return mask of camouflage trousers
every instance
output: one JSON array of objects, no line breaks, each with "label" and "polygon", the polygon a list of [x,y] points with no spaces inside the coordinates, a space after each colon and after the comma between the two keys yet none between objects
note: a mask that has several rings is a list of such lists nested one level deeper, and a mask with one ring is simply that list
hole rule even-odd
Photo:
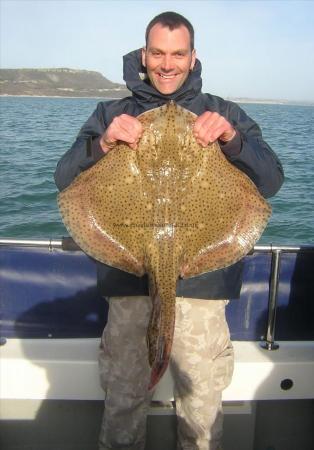
[{"label": "camouflage trousers", "polygon": [[[176,403],[177,425],[177,448],[181,450],[221,450],[222,426],[223,421],[221,399],[222,390],[230,384],[233,371],[233,350],[225,315],[225,307],[228,302],[224,300],[207,300],[176,297],[176,321],[170,366],[174,381],[174,395]],[[141,450],[145,449],[146,418],[153,393],[148,391],[150,372],[147,353],[146,334],[151,308],[150,297],[114,297],[109,300],[109,317],[101,341],[99,358],[101,383],[105,393],[105,407],[100,436],[100,449]]]}]

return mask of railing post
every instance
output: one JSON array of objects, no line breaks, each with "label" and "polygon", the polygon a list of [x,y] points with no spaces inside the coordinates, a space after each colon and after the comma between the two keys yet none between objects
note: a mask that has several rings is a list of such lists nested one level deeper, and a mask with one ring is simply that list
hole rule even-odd
[{"label": "railing post", "polygon": [[278,289],[280,268],[281,256],[281,249],[276,249],[272,250],[271,266],[270,281],[269,298],[268,303],[268,312],[267,329],[266,340],[261,343],[262,348],[269,350],[275,350],[279,348],[279,345],[275,343],[274,339],[276,319],[277,303]]}]

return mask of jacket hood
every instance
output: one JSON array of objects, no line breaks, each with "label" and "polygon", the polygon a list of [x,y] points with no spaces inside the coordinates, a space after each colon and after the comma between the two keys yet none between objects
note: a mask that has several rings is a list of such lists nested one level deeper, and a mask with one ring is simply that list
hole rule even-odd
[{"label": "jacket hood", "polygon": [[142,49],[138,49],[127,54],[123,58],[123,77],[128,88],[136,98],[139,103],[146,102],[155,103],[158,105],[165,103],[166,101],[173,100],[181,104],[193,98],[201,92],[202,83],[201,74],[201,62],[197,59],[193,69],[184,83],[178,90],[171,94],[163,94],[158,91],[149,83],[147,75],[146,68],[142,65],[141,56]]}]

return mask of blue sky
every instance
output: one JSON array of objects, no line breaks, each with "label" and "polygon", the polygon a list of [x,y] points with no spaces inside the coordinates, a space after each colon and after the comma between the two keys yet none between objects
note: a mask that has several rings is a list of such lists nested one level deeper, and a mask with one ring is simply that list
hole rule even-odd
[{"label": "blue sky", "polygon": [[1,20],[0,62],[2,68],[37,67],[66,67],[99,71],[112,81],[122,82],[122,55],[144,45],[144,31],[149,20],[162,11],[173,10],[186,16],[194,26],[196,34],[195,48],[203,66],[203,91],[226,97],[247,97],[314,101],[314,2],[286,0],[242,1],[235,0],[223,1],[205,0],[201,1],[93,0],[0,0]]}]

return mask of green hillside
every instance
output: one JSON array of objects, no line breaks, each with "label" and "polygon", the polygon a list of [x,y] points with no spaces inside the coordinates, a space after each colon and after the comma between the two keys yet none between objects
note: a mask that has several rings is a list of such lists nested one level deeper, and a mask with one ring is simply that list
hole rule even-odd
[{"label": "green hillside", "polygon": [[77,70],[66,68],[50,68],[45,69],[0,69],[0,95],[19,95],[42,96],[82,97],[107,97],[120,98],[130,94],[125,86],[121,84],[111,82],[100,73],[95,71],[81,70]]}]

